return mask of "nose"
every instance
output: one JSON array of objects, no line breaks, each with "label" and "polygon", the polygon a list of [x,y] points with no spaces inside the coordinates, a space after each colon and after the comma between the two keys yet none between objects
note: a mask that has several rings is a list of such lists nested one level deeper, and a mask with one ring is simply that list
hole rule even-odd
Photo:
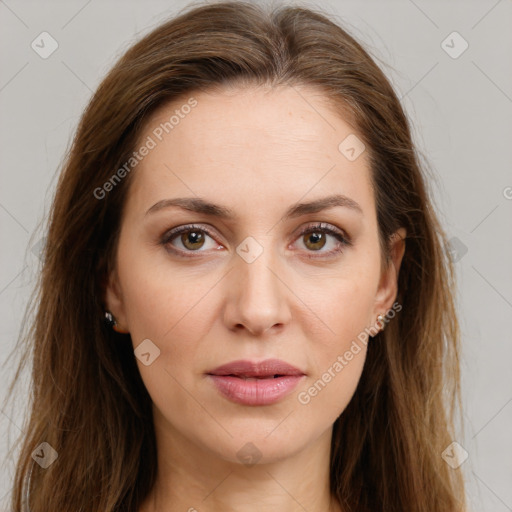
[{"label": "nose", "polygon": [[227,327],[231,330],[246,330],[254,336],[260,336],[270,330],[280,330],[291,320],[290,299],[293,295],[286,283],[283,268],[271,254],[271,249],[265,248],[261,254],[253,261],[249,263],[239,256],[235,255],[234,267],[229,274],[225,284],[227,300],[225,305],[224,320]]}]

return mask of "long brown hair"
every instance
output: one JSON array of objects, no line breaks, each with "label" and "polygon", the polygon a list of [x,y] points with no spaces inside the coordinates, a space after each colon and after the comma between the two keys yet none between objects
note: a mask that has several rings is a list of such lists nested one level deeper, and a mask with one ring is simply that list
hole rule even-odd
[{"label": "long brown hair", "polygon": [[[155,481],[157,459],[150,398],[140,377],[129,336],[113,332],[103,324],[104,278],[112,267],[130,173],[101,198],[94,194],[129,159],[149,115],[168,101],[228,84],[306,85],[317,87],[344,118],[354,126],[369,151],[382,257],[388,262],[390,235],[403,225],[407,231],[406,248],[399,275],[397,300],[404,308],[368,346],[367,360],[354,397],[334,425],[331,455],[330,489],[346,512],[453,512],[465,509],[463,476],[444,462],[440,454],[452,442],[460,401],[459,376],[459,326],[456,317],[453,264],[445,250],[447,239],[434,211],[423,166],[412,141],[409,122],[391,85],[371,56],[349,33],[317,10],[286,6],[268,9],[246,2],[220,2],[193,6],[150,32],[127,51],[103,80],[84,112],[61,173],[49,219],[44,263],[33,302],[35,314],[26,316],[28,328],[22,335],[24,350],[10,393],[28,359],[32,358],[30,415],[26,421],[15,475],[11,506],[12,511],[132,512],[138,509]],[[44,470],[31,455],[45,441],[59,454],[57,460]]]}]

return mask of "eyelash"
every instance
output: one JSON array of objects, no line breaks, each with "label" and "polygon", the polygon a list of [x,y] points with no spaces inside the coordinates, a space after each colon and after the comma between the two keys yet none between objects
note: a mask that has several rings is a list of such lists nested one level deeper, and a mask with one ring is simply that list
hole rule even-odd
[{"label": "eyelash", "polygon": [[[331,235],[338,240],[339,244],[336,249],[326,252],[320,252],[321,256],[310,255],[306,256],[309,259],[324,257],[330,257],[343,252],[344,248],[352,245],[351,238],[339,230],[331,227],[327,224],[323,223],[318,223],[306,227],[298,234],[297,238],[312,233],[322,233]],[[201,252],[205,251],[184,251],[176,248],[168,244],[175,238],[183,233],[194,231],[198,231],[206,234],[213,239],[215,239],[214,235],[208,228],[194,224],[190,224],[175,228],[165,233],[161,239],[160,243],[173,253],[185,258],[199,257],[195,255],[188,255],[188,253]],[[315,251],[306,251],[309,252],[317,252]],[[183,253],[187,253],[186,257]]]}]

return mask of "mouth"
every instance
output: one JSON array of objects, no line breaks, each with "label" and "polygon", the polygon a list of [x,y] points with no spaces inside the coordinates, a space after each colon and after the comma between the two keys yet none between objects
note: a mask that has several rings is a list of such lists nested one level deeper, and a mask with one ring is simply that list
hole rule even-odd
[{"label": "mouth", "polygon": [[268,405],[278,402],[292,391],[306,374],[297,368],[283,361],[275,359],[269,359],[261,362],[243,361],[235,361],[219,367],[207,373],[208,376],[223,397],[238,404],[256,406]]}]

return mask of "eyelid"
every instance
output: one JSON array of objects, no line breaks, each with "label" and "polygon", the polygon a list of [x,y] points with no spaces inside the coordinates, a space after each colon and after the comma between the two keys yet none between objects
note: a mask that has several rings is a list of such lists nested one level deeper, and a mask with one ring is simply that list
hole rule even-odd
[{"label": "eyelid", "polygon": [[[195,230],[204,232],[211,238],[217,242],[216,237],[213,232],[207,225],[191,223],[178,226],[169,230],[164,233],[160,239],[160,244],[167,246],[171,240],[180,234],[186,232]],[[173,251],[179,253],[183,253],[184,251],[174,248],[173,247]],[[187,251],[185,252],[193,254],[195,251]],[[205,252],[203,251],[196,251],[198,252]]]},{"label": "eyelid", "polygon": [[352,240],[350,236],[346,231],[326,222],[314,222],[301,229],[297,236],[301,236],[309,232],[322,231],[328,232],[332,235],[336,234],[344,240],[348,245],[352,245]]}]

